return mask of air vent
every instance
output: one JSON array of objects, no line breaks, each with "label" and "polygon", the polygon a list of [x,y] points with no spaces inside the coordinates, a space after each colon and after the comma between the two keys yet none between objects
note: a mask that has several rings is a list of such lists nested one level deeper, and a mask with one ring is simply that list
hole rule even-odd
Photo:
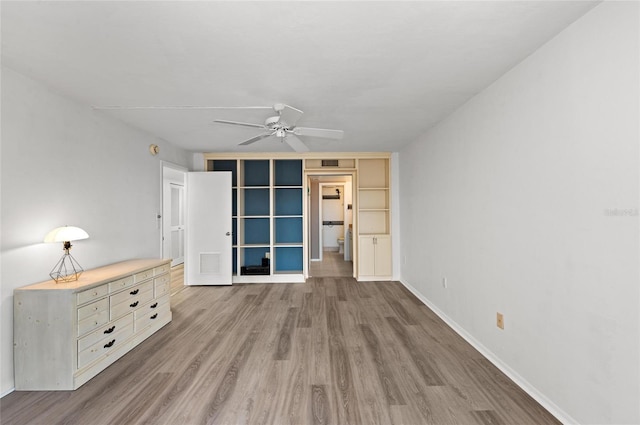
[{"label": "air vent", "polygon": [[336,159],[334,160],[322,160],[322,164],[321,162],[322,167],[338,167],[339,165],[338,160]]},{"label": "air vent", "polygon": [[220,274],[220,253],[200,253],[200,274]]}]

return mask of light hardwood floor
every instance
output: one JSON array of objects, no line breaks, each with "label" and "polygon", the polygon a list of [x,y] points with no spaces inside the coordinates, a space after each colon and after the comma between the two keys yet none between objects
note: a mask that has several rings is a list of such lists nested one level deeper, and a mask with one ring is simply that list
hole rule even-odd
[{"label": "light hardwood floor", "polygon": [[[173,322],[168,325],[79,389],[72,392],[12,392],[0,401],[0,423],[6,424],[268,424],[557,424],[556,420],[447,326],[398,282],[358,283],[350,277],[316,277],[303,284],[255,284],[220,287],[182,287],[172,295]],[[175,279],[180,280],[179,271],[174,269]]]}]

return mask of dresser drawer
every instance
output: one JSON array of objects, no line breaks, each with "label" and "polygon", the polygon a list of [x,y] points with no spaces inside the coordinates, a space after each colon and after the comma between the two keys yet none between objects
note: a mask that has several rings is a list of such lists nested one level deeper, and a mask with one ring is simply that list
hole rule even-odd
[{"label": "dresser drawer", "polygon": [[117,293],[110,296],[110,301],[112,307],[138,295],[141,293],[153,288],[153,281],[150,281],[128,288],[125,290]]},{"label": "dresser drawer", "polygon": [[134,312],[134,316],[135,320],[144,316],[148,312],[158,311],[166,305],[170,305],[170,295],[165,295],[167,296],[160,297],[150,302]]},{"label": "dresser drawer", "polygon": [[108,337],[90,346],[83,350],[78,352],[78,369],[82,368],[97,359],[120,347],[133,333],[133,328],[130,326],[121,329],[119,332],[115,332]]},{"label": "dresser drawer", "polygon": [[161,266],[154,268],[154,276],[158,276],[162,274],[167,273],[170,271],[170,264],[168,263]]},{"label": "dresser drawer", "polygon": [[137,332],[157,322],[162,322],[170,312],[170,307],[169,296],[165,296],[134,312],[135,321],[134,319],[135,331]]},{"label": "dresser drawer", "polygon": [[[99,310],[90,315],[78,320],[78,337],[97,328],[102,325],[106,324],[109,320],[109,311],[108,307],[104,310]],[[107,302],[107,306],[109,300],[105,299],[100,302]],[[78,315],[80,315],[80,311],[78,309]]]},{"label": "dresser drawer", "polygon": [[109,292],[112,293],[128,287],[133,285],[134,283],[134,278],[133,276],[129,276],[109,283]]},{"label": "dresser drawer", "polygon": [[133,315],[129,314],[124,316],[116,321],[108,323],[81,338],[78,339],[78,352],[82,351],[102,340],[109,338],[127,327],[133,329]]},{"label": "dresser drawer", "polygon": [[145,291],[140,290],[137,294],[132,296],[117,304],[112,303],[110,311],[111,315],[111,321],[127,313],[138,309],[148,302],[153,299],[153,283],[149,281],[149,285],[144,285]]},{"label": "dresser drawer", "polygon": [[153,277],[153,269],[149,269],[142,272],[137,273],[133,276],[134,278],[134,283],[139,283]]},{"label": "dresser drawer", "polygon": [[108,294],[108,285],[100,285],[88,290],[77,293],[76,298],[77,305],[81,305],[99,298]]},{"label": "dresser drawer", "polygon": [[166,294],[170,294],[170,282],[171,280],[169,275],[164,275],[154,279],[155,297],[158,298]]},{"label": "dresser drawer", "polygon": [[102,299],[86,305],[82,307],[78,308],[77,312],[78,316],[78,321],[82,321],[82,320],[94,315],[98,314],[103,311],[108,310],[109,306],[109,301],[106,297]]}]

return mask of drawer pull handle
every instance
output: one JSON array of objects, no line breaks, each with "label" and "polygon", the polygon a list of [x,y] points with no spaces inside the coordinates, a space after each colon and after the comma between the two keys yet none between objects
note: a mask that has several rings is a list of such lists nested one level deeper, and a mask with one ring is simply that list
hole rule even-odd
[{"label": "drawer pull handle", "polygon": [[115,325],[110,328],[104,331],[104,334],[108,334],[112,333],[115,329]]},{"label": "drawer pull handle", "polygon": [[152,320],[157,318],[158,314],[157,313],[153,315],[149,318],[151,319],[152,319]]},{"label": "drawer pull handle", "polygon": [[157,302],[155,303],[149,307],[152,309],[153,309],[157,307],[158,303]]},{"label": "drawer pull handle", "polygon": [[109,348],[113,346],[116,340],[114,339],[108,343],[104,345],[104,348]]},{"label": "drawer pull handle", "polygon": [[132,308],[137,306],[139,302],[137,301],[135,302],[131,304],[130,303],[130,307],[132,307]]},{"label": "drawer pull handle", "polygon": [[130,292],[130,295],[134,295],[138,294],[139,290],[140,289],[136,289],[136,290]]}]

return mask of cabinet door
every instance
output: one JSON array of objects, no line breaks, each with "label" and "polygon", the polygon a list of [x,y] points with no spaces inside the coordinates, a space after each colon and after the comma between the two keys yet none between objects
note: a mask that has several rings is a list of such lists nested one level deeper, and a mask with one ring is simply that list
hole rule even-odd
[{"label": "cabinet door", "polygon": [[391,239],[389,235],[377,235],[374,242],[375,252],[375,276],[389,276],[392,274],[391,269]]},{"label": "cabinet door", "polygon": [[375,273],[375,255],[374,236],[370,235],[365,236],[361,236],[359,239],[359,248],[358,246],[359,253],[358,260],[359,274],[361,276],[373,276]]}]

